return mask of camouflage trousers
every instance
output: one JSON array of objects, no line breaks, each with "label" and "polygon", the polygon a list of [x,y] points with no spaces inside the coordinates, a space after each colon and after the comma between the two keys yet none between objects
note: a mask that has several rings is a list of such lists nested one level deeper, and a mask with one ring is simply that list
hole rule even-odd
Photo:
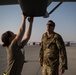
[{"label": "camouflage trousers", "polygon": [[49,66],[45,64],[43,64],[42,69],[42,75],[59,75],[58,72],[58,67],[56,68],[51,67],[53,66]]}]

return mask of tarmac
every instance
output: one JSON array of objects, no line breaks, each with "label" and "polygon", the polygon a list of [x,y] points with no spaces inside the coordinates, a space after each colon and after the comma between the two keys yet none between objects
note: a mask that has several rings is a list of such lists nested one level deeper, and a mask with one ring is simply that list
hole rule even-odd
[{"label": "tarmac", "polygon": [[[39,53],[40,47],[37,45],[33,45],[35,46],[26,46],[24,47],[25,53],[25,59],[26,63],[25,61],[22,72],[22,75],[41,75],[41,67],[38,60],[39,60]],[[68,71],[67,69],[63,75],[76,75],[76,46],[74,47],[66,47],[67,54],[68,60]],[[1,74],[5,71],[7,64],[7,56],[5,48],[4,48],[0,46],[0,75],[3,75]]]}]

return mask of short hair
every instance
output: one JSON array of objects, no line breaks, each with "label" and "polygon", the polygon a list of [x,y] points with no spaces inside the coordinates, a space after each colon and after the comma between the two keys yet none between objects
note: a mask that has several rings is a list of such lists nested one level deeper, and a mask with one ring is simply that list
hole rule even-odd
[{"label": "short hair", "polygon": [[50,20],[47,22],[51,22],[53,27],[55,27],[55,25],[54,21]]}]

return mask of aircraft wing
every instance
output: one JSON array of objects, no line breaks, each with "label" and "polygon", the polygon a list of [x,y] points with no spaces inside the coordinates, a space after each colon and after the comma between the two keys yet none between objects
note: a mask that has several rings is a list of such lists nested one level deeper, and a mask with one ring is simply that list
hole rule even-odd
[{"label": "aircraft wing", "polygon": [[[0,5],[8,5],[15,4],[19,4],[18,1],[19,0],[0,0]],[[52,2],[62,2],[60,1],[65,2],[76,2],[76,0],[48,0],[48,5]],[[33,0],[31,0],[31,1],[32,1]]]},{"label": "aircraft wing", "polygon": [[19,0],[0,0],[0,5],[10,5],[15,4],[19,4],[18,1]]}]

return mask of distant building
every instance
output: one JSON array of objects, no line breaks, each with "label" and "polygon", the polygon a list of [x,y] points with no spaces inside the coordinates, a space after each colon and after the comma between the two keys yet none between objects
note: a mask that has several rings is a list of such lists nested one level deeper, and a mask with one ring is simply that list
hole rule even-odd
[{"label": "distant building", "polygon": [[65,46],[76,46],[76,42],[72,41],[65,41]]},{"label": "distant building", "polygon": [[65,44],[65,46],[70,46],[70,42],[68,41],[66,41]]}]

